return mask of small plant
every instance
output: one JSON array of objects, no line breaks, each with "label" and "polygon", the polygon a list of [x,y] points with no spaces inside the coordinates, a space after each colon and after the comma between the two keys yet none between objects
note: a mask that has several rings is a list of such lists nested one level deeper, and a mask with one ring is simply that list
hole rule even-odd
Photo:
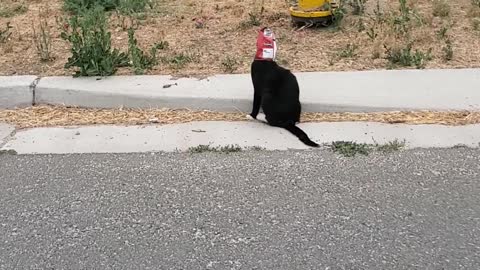
[{"label": "small plant", "polygon": [[155,43],[155,46],[157,50],[164,50],[168,49],[169,45],[168,41],[162,41]]},{"label": "small plant", "polygon": [[366,156],[370,153],[372,149],[371,145],[365,144],[364,143],[360,144],[355,142],[347,141],[336,141],[331,144],[330,147],[331,148],[333,152],[338,153],[346,157],[353,157],[358,154],[361,154]]},{"label": "small plant", "polygon": [[392,68],[398,65],[403,66],[414,66],[419,69],[421,69],[425,67],[426,62],[432,59],[431,54],[431,49],[426,53],[416,50],[412,53],[412,44],[410,43],[404,48],[389,48],[385,45],[386,53],[386,58],[389,62]]},{"label": "small plant", "polygon": [[150,51],[150,55],[145,54],[138,46],[138,42],[135,37],[133,28],[130,28],[128,32],[129,42],[128,40],[129,45],[128,54],[130,57],[131,63],[134,69],[135,74],[139,75],[144,73],[146,69],[147,71],[153,68],[158,62],[156,57],[157,51],[157,47],[153,46]]},{"label": "small plant", "polygon": [[341,28],[342,22],[344,18],[346,13],[346,9],[344,8],[342,0],[341,2],[340,0],[339,5],[337,8],[333,10],[332,15],[332,22],[334,27],[338,29]]},{"label": "small plant", "polygon": [[230,56],[227,56],[221,63],[223,68],[225,72],[232,73],[236,71],[238,67],[238,61],[234,58]]},{"label": "small plant", "polygon": [[190,147],[187,152],[194,153],[203,153],[207,152],[222,153],[227,153],[225,154],[231,153],[240,152],[243,150],[240,146],[236,145],[228,145],[219,147],[219,146],[214,147],[210,145],[199,145],[195,147]]},{"label": "small plant", "polygon": [[9,39],[12,34],[13,33],[9,30],[13,28],[10,23],[11,22],[7,22],[6,25],[5,29],[0,29],[0,44],[6,43]]},{"label": "small plant", "polygon": [[352,14],[355,15],[360,15],[364,14],[365,10],[365,6],[366,0],[348,0],[348,2],[347,2],[352,8],[353,9]]},{"label": "small plant", "polygon": [[480,7],[480,0],[472,0],[472,5],[479,7]]},{"label": "small plant", "polygon": [[167,63],[173,65],[174,68],[179,69],[183,68],[184,67],[189,63],[193,62],[196,60],[196,56],[192,54],[188,54],[183,52],[179,52],[181,53],[177,53],[172,56],[168,57],[164,57],[162,58],[162,62]]},{"label": "small plant", "polygon": [[380,0],[377,0],[376,3],[374,10],[375,20],[378,23],[383,23],[385,20],[384,14],[381,7]]},{"label": "small plant", "polygon": [[444,47],[442,47],[443,54],[443,58],[445,61],[449,61],[453,59],[453,49],[451,41],[448,38]]},{"label": "small plant", "polygon": [[120,0],[64,0],[64,9],[74,14],[80,14],[86,11],[87,10],[93,9],[98,7],[102,7],[105,11],[108,11],[116,9],[119,5]]},{"label": "small plant", "polygon": [[74,77],[83,76],[109,76],[115,74],[118,68],[129,65],[128,55],[116,49],[112,49],[111,40],[111,34],[107,29],[107,22],[106,15],[103,9],[97,7],[84,13],[82,18],[76,15],[72,16],[69,23],[65,26],[65,30],[61,33],[61,37],[65,40],[71,42],[71,51],[72,55],[65,65],[65,69],[76,67],[80,69],[75,73]]},{"label": "small plant", "polygon": [[399,0],[399,14],[393,16],[392,21],[393,29],[397,34],[404,35],[408,35],[412,25],[411,26],[412,19],[416,19],[419,24],[423,23],[422,18],[418,15],[416,11],[408,6],[407,1],[408,0]]},{"label": "small plant", "polygon": [[50,28],[47,21],[45,17],[39,17],[39,24],[37,30],[35,26],[32,22],[33,35],[33,39],[35,46],[37,50],[37,53],[40,58],[40,60],[45,62],[53,59],[52,54],[52,37],[50,32]]},{"label": "small plant", "polygon": [[382,145],[376,144],[375,146],[376,150],[381,152],[388,153],[389,153],[402,150],[405,146],[406,144],[406,140],[400,141],[397,139],[395,139],[395,140]]},{"label": "small plant", "polygon": [[370,27],[366,32],[367,35],[371,41],[373,41],[378,37],[378,33],[376,32],[374,27]]},{"label": "small plant", "polygon": [[480,18],[473,18],[472,21],[472,26],[475,31],[479,31],[480,29]]},{"label": "small plant", "polygon": [[338,53],[338,57],[343,58],[352,58],[356,56],[357,55],[356,51],[358,48],[358,46],[354,44],[350,44],[350,43]]},{"label": "small plant", "polygon": [[442,26],[442,28],[437,32],[437,36],[442,39],[446,38],[447,36],[448,28],[446,26]]},{"label": "small plant", "polygon": [[446,0],[433,0],[433,7],[432,12],[433,16],[438,17],[448,17],[450,13],[450,7]]},{"label": "small plant", "polygon": [[[255,26],[260,26],[262,22],[261,19],[262,13],[248,13],[248,19],[242,22],[241,21],[240,28],[244,29],[249,28]],[[263,8],[262,11],[263,13]]]},{"label": "small plant", "polygon": [[75,14],[80,14],[88,10],[93,9],[98,7],[102,7],[105,11],[118,10],[126,15],[145,11],[147,6],[153,8],[153,2],[150,0],[64,0],[64,9]]}]

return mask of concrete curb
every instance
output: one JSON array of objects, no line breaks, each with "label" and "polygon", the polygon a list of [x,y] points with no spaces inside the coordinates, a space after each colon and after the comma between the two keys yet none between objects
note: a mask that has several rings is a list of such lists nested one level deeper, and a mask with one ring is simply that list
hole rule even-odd
[{"label": "concrete curb", "polygon": [[14,126],[2,123],[0,123],[0,149],[6,143],[8,139],[12,134],[15,130],[15,128]]},{"label": "concrete curb", "polygon": [[[169,76],[119,76],[100,78],[46,77],[34,83],[36,77],[28,76],[6,79],[6,85],[0,79],[0,107],[13,104],[24,107],[29,93],[35,104],[60,104],[72,106],[103,108],[160,108],[225,111],[240,111],[247,112],[251,110],[253,90],[249,74],[239,74],[235,75],[217,75],[202,79],[187,78],[175,79]],[[480,69],[444,69],[440,70],[383,70],[352,72],[309,72],[296,74],[301,88],[301,100],[304,112],[364,112],[410,110],[480,110]],[[26,85],[35,85],[34,89],[27,92]],[[11,93],[16,89],[21,93],[16,96]],[[1,89],[11,89],[5,92]]]},{"label": "concrete curb", "polygon": [[34,101],[34,91],[35,83],[39,78],[36,76],[0,76],[0,108],[5,109],[9,109],[17,107],[22,107],[31,106]]},{"label": "concrete curb", "polygon": [[[192,147],[203,145],[221,146],[234,145],[247,148],[256,147],[261,147],[267,150],[312,149],[302,143],[286,130],[270,127],[264,124],[256,122],[218,122],[196,122],[156,126],[102,126],[34,128],[18,131],[0,150],[15,152],[19,154],[57,154],[80,153],[122,153],[163,151],[167,152],[178,151],[185,151]],[[363,122],[343,122],[339,123],[304,123],[299,126],[316,142],[320,144],[336,141],[354,141],[358,143],[383,144],[397,140],[401,142],[405,140],[407,149],[420,148],[448,148],[461,145],[474,148],[479,147],[480,137],[480,125],[454,126],[432,125],[397,125]]]}]

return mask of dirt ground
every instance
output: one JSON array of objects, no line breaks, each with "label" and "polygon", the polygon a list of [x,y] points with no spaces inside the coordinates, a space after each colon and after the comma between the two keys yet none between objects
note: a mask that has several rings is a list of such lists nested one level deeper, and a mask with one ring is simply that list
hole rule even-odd
[{"label": "dirt ground", "polygon": [[[163,54],[170,55],[185,53],[194,56],[194,61],[181,68],[167,63],[161,63],[146,74],[198,75],[198,76],[222,73],[247,73],[255,51],[255,39],[258,26],[248,25],[249,13],[259,13],[262,1],[252,0],[157,0],[156,7],[141,20],[136,35],[142,48],[146,49],[160,41],[167,41],[170,46]],[[260,17],[263,25],[270,25],[276,33],[279,47],[278,58],[280,63],[296,72],[303,71],[328,71],[385,69],[387,65],[384,55],[383,45],[393,46],[407,42],[393,35],[388,22],[381,24],[375,23],[373,12],[377,0],[367,0],[367,14],[362,16],[347,14],[340,30],[336,31],[329,29],[306,29],[300,30],[292,28],[288,12],[288,0],[264,0],[264,11]],[[0,0],[0,31],[4,29],[9,21],[12,27],[10,37],[0,44],[0,75],[31,74],[44,76],[55,75],[71,75],[74,71],[63,69],[69,55],[69,44],[60,38],[60,19],[66,15],[62,10],[62,0]],[[409,31],[414,49],[425,51],[432,49],[433,59],[426,64],[426,68],[455,68],[480,67],[480,34],[473,22],[480,13],[473,6],[471,0],[446,1],[451,9],[449,15],[443,18],[433,16],[433,2],[429,0],[408,1],[422,19]],[[53,60],[45,62],[40,61],[33,39],[33,26],[38,27],[40,15],[47,19],[53,42]],[[127,32],[122,29],[121,17],[112,14],[110,22],[114,46],[124,51],[127,49]],[[383,17],[388,18],[389,14],[398,9],[398,1],[379,0]],[[449,62],[443,58],[447,38],[452,41],[453,57]],[[379,35],[372,41],[366,33],[372,30]],[[132,74],[132,70],[123,68],[117,74]],[[343,54],[349,44],[357,49]],[[441,28],[447,29],[446,35],[440,37]],[[11,8],[19,4],[25,5],[20,9]]]},{"label": "dirt ground", "polygon": [[[57,126],[102,125],[134,125],[157,124],[171,124],[198,121],[246,121],[245,113],[224,113],[208,111],[199,111],[156,109],[141,110],[137,109],[91,109],[56,106],[46,106],[42,105],[23,109],[7,110],[0,110],[0,119],[5,122],[14,125],[18,128],[28,128]],[[480,112],[447,112],[414,111],[408,112],[368,113],[303,113],[301,122],[343,122],[350,121],[377,122],[391,124],[427,124],[460,125],[476,124],[480,123]]]}]

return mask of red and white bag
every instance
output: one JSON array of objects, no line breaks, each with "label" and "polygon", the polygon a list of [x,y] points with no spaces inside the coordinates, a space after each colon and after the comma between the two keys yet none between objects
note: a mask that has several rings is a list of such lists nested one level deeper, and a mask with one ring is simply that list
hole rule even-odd
[{"label": "red and white bag", "polygon": [[260,29],[257,38],[257,51],[255,56],[255,60],[259,60],[274,61],[276,56],[277,48],[275,36],[272,30],[267,27],[263,27],[265,28]]}]

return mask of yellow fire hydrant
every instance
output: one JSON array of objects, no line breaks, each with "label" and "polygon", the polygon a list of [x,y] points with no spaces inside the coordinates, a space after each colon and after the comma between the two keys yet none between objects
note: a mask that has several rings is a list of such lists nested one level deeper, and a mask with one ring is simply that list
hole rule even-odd
[{"label": "yellow fire hydrant", "polygon": [[332,20],[333,12],[338,6],[335,0],[298,0],[296,5],[290,7],[290,14],[294,23],[298,23],[317,24],[315,23],[327,22]]}]

